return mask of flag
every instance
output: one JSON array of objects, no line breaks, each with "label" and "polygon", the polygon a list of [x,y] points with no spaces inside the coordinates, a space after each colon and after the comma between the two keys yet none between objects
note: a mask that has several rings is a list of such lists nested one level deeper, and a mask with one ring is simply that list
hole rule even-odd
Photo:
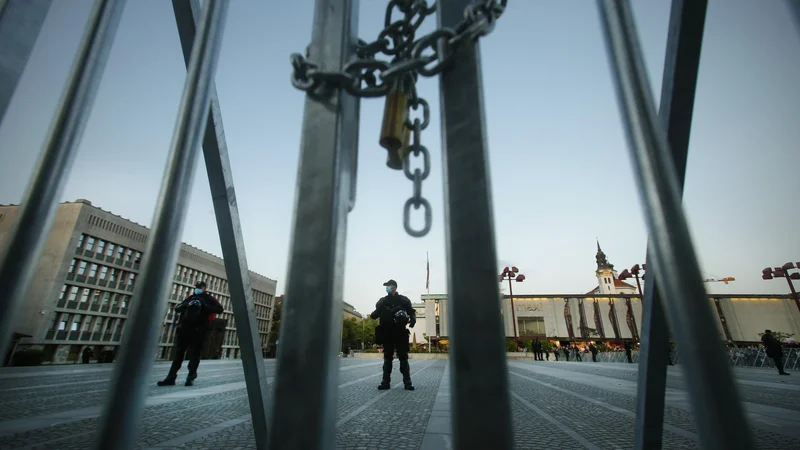
[{"label": "flag", "polygon": [[429,290],[430,272],[429,259],[427,251],[426,254],[426,260],[427,264],[426,269],[426,290]]}]

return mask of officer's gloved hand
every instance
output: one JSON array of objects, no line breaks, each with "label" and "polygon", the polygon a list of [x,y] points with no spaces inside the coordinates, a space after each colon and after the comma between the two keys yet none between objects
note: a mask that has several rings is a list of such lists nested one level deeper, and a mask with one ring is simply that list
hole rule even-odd
[{"label": "officer's gloved hand", "polygon": [[416,319],[412,317],[409,324],[409,328],[413,328],[415,326],[416,320]]}]

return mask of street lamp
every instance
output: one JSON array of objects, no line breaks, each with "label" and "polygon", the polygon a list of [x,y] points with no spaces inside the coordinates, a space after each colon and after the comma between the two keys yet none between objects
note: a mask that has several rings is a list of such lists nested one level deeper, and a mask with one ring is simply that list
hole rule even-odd
[{"label": "street lamp", "polygon": [[515,342],[518,342],[517,335],[517,327],[515,315],[515,310],[513,300],[513,295],[512,280],[518,282],[523,282],[525,279],[525,275],[519,273],[519,269],[513,265],[511,268],[505,267],[499,277],[500,282],[508,280],[509,286],[509,294],[511,306],[514,338]]},{"label": "street lamp", "polygon": [[640,282],[640,271],[646,271],[646,264],[641,264],[641,268],[639,264],[635,264],[630,270],[626,269],[621,272],[617,278],[621,281],[632,277],[635,278],[638,290],[639,295],[642,296],[642,290]]},{"label": "street lamp", "polygon": [[[617,278],[621,281],[632,277],[635,278],[638,292],[640,297],[640,301],[643,301],[643,295],[640,280],[640,274],[642,271],[646,271],[646,264],[635,264],[630,270],[626,269],[621,272]],[[630,297],[625,296],[626,310],[626,321],[634,340],[638,342],[639,338],[635,317]]]},{"label": "street lamp", "polygon": [[789,273],[789,270],[796,269],[800,269],[800,262],[795,263],[787,262],[781,267],[772,268],[768,267],[762,270],[762,279],[766,280],[770,280],[777,277],[782,277],[786,278],[788,284],[793,297],[798,308],[800,311],[800,300],[791,280],[800,280],[800,272]]}]

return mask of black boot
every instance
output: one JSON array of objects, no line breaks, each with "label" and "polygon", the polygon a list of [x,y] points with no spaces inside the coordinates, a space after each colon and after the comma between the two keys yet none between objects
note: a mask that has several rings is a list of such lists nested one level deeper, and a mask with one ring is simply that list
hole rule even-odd
[{"label": "black boot", "polygon": [[402,359],[404,360],[400,360],[400,370],[403,376],[404,389],[409,390],[413,390],[415,389],[411,382],[410,373],[410,369],[409,364],[407,359]]},{"label": "black boot", "polygon": [[197,378],[197,374],[195,373],[193,374],[189,374],[187,377],[185,384],[186,387],[191,386],[193,385],[193,381]]},{"label": "black boot", "polygon": [[168,375],[164,380],[156,382],[158,386],[173,386],[177,383],[175,381],[176,377],[174,376]]}]

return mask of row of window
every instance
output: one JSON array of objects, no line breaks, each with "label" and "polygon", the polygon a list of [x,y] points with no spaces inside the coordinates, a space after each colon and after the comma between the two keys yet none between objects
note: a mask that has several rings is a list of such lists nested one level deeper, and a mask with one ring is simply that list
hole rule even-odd
[{"label": "row of window", "polygon": [[[194,286],[197,282],[202,281],[206,282],[207,290],[216,296],[221,303],[225,293],[229,294],[229,288],[227,280],[211,275],[205,273],[196,269],[193,269],[179,264],[176,269],[175,277],[176,281],[186,283],[190,286]],[[264,304],[268,306],[272,306],[273,296],[267,293],[255,290],[252,290],[253,299],[255,304]],[[179,287],[173,287],[173,294],[180,298],[184,298],[190,294],[193,288],[189,288],[178,292]]]},{"label": "row of window", "polygon": [[126,314],[131,299],[130,295],[105,291],[98,289],[87,288],[66,284],[62,288],[58,300],[57,306],[61,307],[86,309],[90,307],[92,311],[97,311],[102,308],[104,312]]},{"label": "row of window", "polygon": [[[170,299],[180,301],[192,295],[195,287],[176,283],[174,283]],[[257,318],[268,318],[272,308],[256,303],[254,306],[254,311]],[[211,293],[220,303],[226,311],[232,311],[232,306],[230,296],[222,295],[211,292]],[[254,300],[259,294],[267,297],[259,297],[263,299],[271,296],[262,292],[251,290]],[[232,327],[234,325],[229,322]]]},{"label": "row of window", "polygon": [[181,281],[188,283],[193,286],[200,281],[204,281],[206,284],[209,291],[224,293],[228,293],[228,285],[227,280],[207,274],[198,270],[187,267],[179,264],[176,269],[175,277]]},{"label": "row of window", "polygon": [[81,234],[77,246],[77,250],[94,252],[96,254],[107,256],[114,256],[116,251],[116,259],[120,259],[126,262],[137,262],[141,260],[142,254],[141,252],[107,241],[85,234]]},{"label": "row of window", "polygon": [[83,276],[90,278],[111,282],[119,282],[124,285],[133,286],[136,277],[136,273],[129,271],[87,261],[77,258],[73,258],[68,269],[68,275],[77,276]]},{"label": "row of window", "polygon": [[47,333],[46,339],[51,340],[61,340],[104,341],[112,342],[120,341],[125,324],[126,319],[96,315],[65,312],[56,312],[50,327]]}]

